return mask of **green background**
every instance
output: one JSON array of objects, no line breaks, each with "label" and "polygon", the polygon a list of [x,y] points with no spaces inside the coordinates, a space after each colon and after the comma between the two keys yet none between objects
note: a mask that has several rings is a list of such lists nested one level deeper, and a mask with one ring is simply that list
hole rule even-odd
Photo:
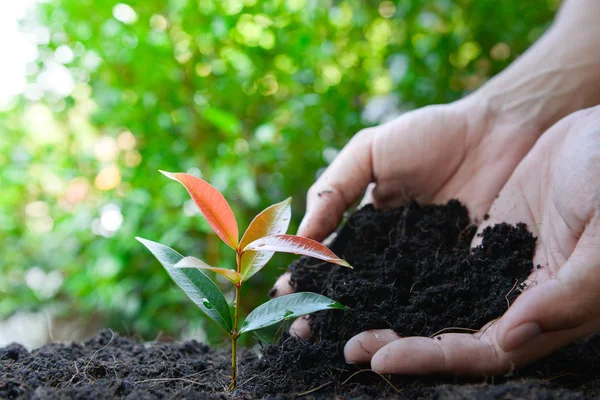
[{"label": "green background", "polygon": [[[0,319],[18,311],[48,307],[65,316],[82,315],[102,318],[104,325],[122,332],[153,338],[160,332],[173,336],[205,325],[199,311],[172,282],[152,255],[133,239],[137,235],[168,245],[185,255],[197,256],[216,266],[234,267],[235,257],[217,238],[193,207],[184,188],[160,175],[156,170],[187,171],[208,180],[225,194],[237,215],[242,230],[262,208],[290,196],[294,197],[292,234],[303,213],[305,191],[354,133],[407,110],[430,104],[451,102],[475,89],[526,50],[547,28],[558,6],[558,1],[445,0],[441,1],[193,0],[159,0],[129,1],[125,7],[113,1],[55,0],[42,4],[33,19],[46,26],[48,39],[39,45],[37,60],[31,65],[29,82],[40,82],[45,69],[62,62],[73,78],[74,88],[69,94],[48,91],[18,98],[10,109],[0,112]],[[266,293],[291,258],[279,256],[245,287],[246,311],[266,299]],[[217,329],[208,328],[209,338],[216,339]]]}]

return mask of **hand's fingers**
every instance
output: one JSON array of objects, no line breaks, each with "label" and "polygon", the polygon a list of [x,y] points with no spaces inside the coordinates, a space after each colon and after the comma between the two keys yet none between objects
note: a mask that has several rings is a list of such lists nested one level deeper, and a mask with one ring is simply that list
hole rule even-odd
[{"label": "hand's fingers", "polygon": [[282,296],[294,293],[294,290],[290,284],[291,272],[286,272],[278,278],[273,287],[269,293],[269,297],[273,298]]},{"label": "hand's fingers", "polygon": [[344,348],[344,354],[346,362],[354,364],[365,363],[369,362],[374,354],[381,348],[391,342],[399,338],[397,334],[393,331],[388,329],[383,330],[371,330],[363,332],[351,338],[346,344]]},{"label": "hand's fingers", "polygon": [[333,162],[308,191],[307,200],[307,211],[298,231],[299,235],[307,237],[320,241],[336,228],[345,211],[364,191],[373,178],[372,163],[372,128],[360,132],[354,136]]},{"label": "hand's fingers", "polygon": [[506,351],[510,351],[532,341],[544,333],[567,330],[584,327],[582,336],[600,328],[600,300],[598,296],[598,290],[600,286],[600,258],[598,232],[590,232],[590,230],[600,230],[600,224],[595,228],[595,223],[591,222],[581,238],[572,254],[553,279],[533,287],[521,294],[499,322],[497,329],[497,340],[501,348]]},{"label": "hand's fingers", "polygon": [[[599,287],[598,265],[589,254],[576,252],[562,268],[556,278],[532,288],[521,295],[502,318],[495,323],[490,323],[477,334],[444,334],[434,338],[414,337],[395,340],[381,348],[371,357],[371,368],[379,373],[424,374],[491,375],[509,372],[513,369],[530,363],[577,339],[600,329],[600,306],[595,288]],[[572,259],[581,259],[582,254],[589,264],[576,266]],[[590,250],[589,242],[580,240],[584,250]],[[592,269],[596,274],[588,274]]]},{"label": "hand's fingers", "polygon": [[371,367],[375,372],[418,375],[434,374],[471,375],[495,375],[508,373],[517,368],[528,364],[552,352],[577,338],[582,336],[582,329],[576,329],[542,334],[532,343],[528,343],[509,353],[503,352],[495,341],[494,325],[488,331],[474,335],[453,333],[440,335],[433,338],[417,337],[404,338],[394,341],[380,349],[372,358]]},{"label": "hand's fingers", "polygon": [[305,339],[310,337],[310,322],[309,324],[310,316],[308,315],[297,318],[293,323],[290,328],[289,332],[291,336]]},{"label": "hand's fingers", "polygon": [[477,339],[473,334],[445,334],[435,338],[415,337],[405,338],[394,341],[381,349],[372,357],[371,368],[375,371],[381,373],[420,374],[478,374],[502,372],[500,361],[493,347],[488,342]]}]

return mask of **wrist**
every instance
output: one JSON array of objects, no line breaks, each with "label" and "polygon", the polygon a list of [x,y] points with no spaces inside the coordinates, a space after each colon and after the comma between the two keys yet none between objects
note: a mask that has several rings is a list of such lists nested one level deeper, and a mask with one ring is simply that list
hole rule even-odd
[{"label": "wrist", "polygon": [[600,28],[594,24],[581,27],[575,35],[576,26],[558,22],[545,34],[543,38],[507,69],[468,97],[473,103],[485,108],[487,116],[496,122],[525,127],[530,131],[540,135],[548,128],[563,117],[577,110],[595,105],[600,103]]}]

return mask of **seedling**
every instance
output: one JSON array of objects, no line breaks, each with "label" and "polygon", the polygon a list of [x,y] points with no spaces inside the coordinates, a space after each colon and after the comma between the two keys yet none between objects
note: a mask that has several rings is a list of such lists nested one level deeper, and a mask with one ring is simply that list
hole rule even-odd
[{"label": "seedling", "polygon": [[[236,254],[236,270],[211,266],[194,257],[185,257],[167,246],[141,238],[136,238],[149,249],[165,268],[171,277],[190,298],[207,316],[227,332],[231,339],[231,390],[236,388],[236,370],[237,340],[242,333],[253,331],[273,325],[279,322],[326,309],[345,309],[343,305],[324,296],[314,293],[304,292],[278,297],[259,306],[250,313],[238,328],[241,289],[244,283],[263,268],[276,251],[309,256],[346,267],[353,268],[320,243],[307,238],[286,234],[291,216],[291,198],[268,207],[255,217],[240,240],[238,238],[238,226],[233,212],[223,195],[215,188],[203,180],[184,173],[171,173],[159,171],[169,178],[179,182],[184,186],[214,231]],[[235,301],[233,305],[233,316],[223,294],[218,287],[203,271],[212,271],[226,278],[235,286]]]}]

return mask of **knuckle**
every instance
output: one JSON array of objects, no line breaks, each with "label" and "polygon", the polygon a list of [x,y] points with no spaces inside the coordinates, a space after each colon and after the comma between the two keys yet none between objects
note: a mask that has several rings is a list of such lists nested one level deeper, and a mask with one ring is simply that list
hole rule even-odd
[{"label": "knuckle", "polygon": [[346,147],[353,147],[355,146],[362,147],[373,139],[374,136],[382,129],[381,126],[371,127],[365,128],[357,132],[352,138]]},{"label": "knuckle", "polygon": [[377,127],[366,127],[368,128],[364,128],[357,132],[354,136],[356,138],[364,138],[365,136],[369,136],[374,134],[373,133],[377,130]]}]

